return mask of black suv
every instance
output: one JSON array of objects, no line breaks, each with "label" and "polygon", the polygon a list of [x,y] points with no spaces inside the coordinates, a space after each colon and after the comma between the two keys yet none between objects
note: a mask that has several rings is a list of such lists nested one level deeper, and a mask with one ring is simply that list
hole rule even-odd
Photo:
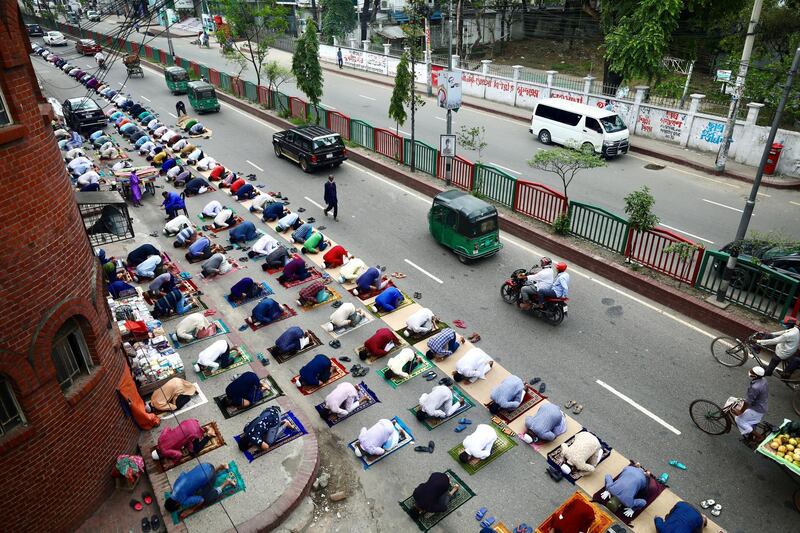
[{"label": "black suv", "polygon": [[69,127],[79,132],[99,129],[103,129],[107,123],[107,119],[99,105],[93,99],[86,97],[66,99],[62,105],[64,117]]},{"label": "black suv", "polygon": [[311,125],[294,128],[273,134],[273,145],[276,156],[290,159],[298,163],[304,172],[310,172],[318,168],[338,166],[347,159],[347,151],[340,135],[324,127]]},{"label": "black suv", "polygon": [[44,34],[43,30],[39,24],[26,24],[26,28],[29,36],[43,36]]}]

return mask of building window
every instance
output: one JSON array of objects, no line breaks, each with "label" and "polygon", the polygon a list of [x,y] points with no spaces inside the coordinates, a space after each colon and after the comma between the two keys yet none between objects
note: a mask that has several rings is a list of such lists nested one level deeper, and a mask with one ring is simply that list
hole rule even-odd
[{"label": "building window", "polygon": [[66,391],[83,375],[88,375],[93,366],[92,360],[86,344],[78,321],[74,318],[67,321],[59,330],[55,336],[52,346],[52,354],[56,370],[57,377],[62,390]]},{"label": "building window", "polygon": [[16,400],[10,381],[3,376],[0,376],[0,436],[3,436],[16,427],[26,423],[20,407]]},{"label": "building window", "polygon": [[5,126],[11,124],[11,119],[5,99],[1,89],[0,90],[0,127]]}]

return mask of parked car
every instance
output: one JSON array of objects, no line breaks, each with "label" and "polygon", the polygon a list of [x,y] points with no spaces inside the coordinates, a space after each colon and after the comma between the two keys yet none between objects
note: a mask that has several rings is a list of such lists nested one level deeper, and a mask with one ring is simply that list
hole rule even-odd
[{"label": "parked car", "polygon": [[48,31],[43,38],[44,43],[53,46],[67,46],[68,42],[62,33],[57,31]]},{"label": "parked car", "polygon": [[338,166],[347,159],[347,150],[340,135],[326,128],[319,126],[310,125],[289,129],[273,134],[273,147],[277,157],[285,157],[299,164],[303,172],[310,172],[322,167],[331,167]]},{"label": "parked car", "polygon": [[[756,239],[743,239],[745,240],[731,242],[722,247],[720,251],[729,254],[735,246],[739,248],[739,259],[762,265],[792,278],[800,280],[800,243],[784,243],[778,244]],[[749,268],[737,268],[731,281],[733,287],[742,289],[754,285],[761,279],[760,273],[753,278],[753,270]],[[712,266],[721,276],[725,266],[725,262],[715,259]]]},{"label": "parked car", "polygon": [[43,30],[39,24],[26,24],[26,28],[29,36],[43,36],[44,34]]},{"label": "parked car", "polygon": [[90,39],[79,39],[76,44],[76,51],[84,55],[93,55],[98,52],[102,51],[102,47],[95,42],[94,40]]},{"label": "parked car", "polygon": [[89,130],[93,131],[99,129],[103,129],[108,122],[100,106],[92,99],[88,97],[77,97],[65,100],[62,106],[65,119],[70,128],[80,132]]},{"label": "parked car", "polygon": [[100,22],[101,20],[101,16],[100,12],[91,10],[90,9],[87,13],[87,17],[89,21]]}]

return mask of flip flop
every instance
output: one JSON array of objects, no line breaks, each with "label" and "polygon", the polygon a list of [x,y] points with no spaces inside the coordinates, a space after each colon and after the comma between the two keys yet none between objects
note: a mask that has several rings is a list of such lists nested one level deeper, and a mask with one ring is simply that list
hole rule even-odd
[{"label": "flip flop", "polygon": [[452,378],[446,376],[446,377],[441,378],[438,383],[441,385],[449,386],[453,384],[453,382]]},{"label": "flip flop", "polygon": [[576,404],[572,410],[573,414],[577,414],[576,415],[581,413],[584,407],[580,404]]},{"label": "flip flop", "polygon": [[141,524],[142,532],[145,533],[149,533],[151,529],[151,527],[150,520],[146,517],[141,519]]},{"label": "flip flop", "polygon": [[240,326],[239,326],[238,330],[240,331],[244,331],[250,326],[246,323]]},{"label": "flip flop", "polygon": [[306,209],[302,207],[298,207],[300,208],[297,208],[297,212],[300,212],[301,213],[306,211]]},{"label": "flip flop", "polygon": [[142,511],[143,507],[142,503],[135,499],[131,499],[129,502],[129,506],[133,509],[137,511]]},{"label": "flip flop", "polygon": [[452,321],[453,325],[454,325],[459,328],[464,329],[466,328],[466,325],[463,320],[459,319],[457,319]]},{"label": "flip flop", "polygon": [[350,358],[347,356],[343,356],[338,358],[339,361],[347,362],[351,362],[351,358]]},{"label": "flip flop", "polygon": [[429,382],[437,378],[438,376],[435,374],[433,375],[428,376],[424,379]]},{"label": "flip flop", "polygon": [[578,403],[574,400],[569,400],[564,404],[565,406],[565,408],[569,409],[576,405]]},{"label": "flip flop", "polygon": [[533,377],[529,382],[530,385],[535,385],[542,380],[541,379],[540,377]]},{"label": "flip flop", "polygon": [[430,440],[428,444],[429,453],[433,453],[435,448],[435,442],[431,440]]},{"label": "flip flop", "polygon": [[407,277],[406,275],[400,272],[393,272],[392,275],[394,277],[397,279],[402,279]]},{"label": "flip flop", "polygon": [[331,304],[331,307],[336,308],[340,307],[342,305],[342,301],[341,300],[337,300]]},{"label": "flip flop", "polygon": [[152,515],[151,520],[150,518],[151,526],[151,530],[154,531],[158,531],[160,527],[160,520],[158,516],[159,515]]},{"label": "flip flop", "polygon": [[489,517],[481,522],[480,525],[485,528],[488,528],[495,523],[495,517]]},{"label": "flip flop", "polygon": [[716,502],[712,499],[708,499],[710,500],[705,500],[700,504],[703,509],[707,509],[710,507],[714,506]]},{"label": "flip flop", "polygon": [[317,227],[317,230],[322,231],[328,228],[325,227],[327,226],[322,225]]},{"label": "flip flop", "polygon": [[469,419],[465,417],[463,417],[458,420],[458,423],[464,425],[468,425],[472,424],[472,421]]},{"label": "flip flop", "polygon": [[538,391],[543,394],[546,390],[546,384],[547,383],[543,382],[539,385]]},{"label": "flip flop", "polygon": [[459,433],[465,430],[466,429],[466,425],[459,425],[454,428],[454,432]]},{"label": "flip flop", "polygon": [[426,446],[420,446],[422,445],[414,447],[416,448],[413,449],[418,452],[429,452],[429,448]]},{"label": "flip flop", "polygon": [[310,217],[305,221],[312,224],[316,222],[315,218],[314,217]]},{"label": "flip flop", "polygon": [[476,513],[475,517],[478,521],[482,520],[488,511],[488,509],[484,507],[481,507]]},{"label": "flip flop", "polygon": [[420,292],[414,292],[413,297],[416,299],[421,299],[422,297],[422,293]]},{"label": "flip flop", "polygon": [[143,500],[145,504],[149,505],[153,502],[152,495],[148,492],[143,492],[142,495]]},{"label": "flip flop", "polygon": [[339,340],[333,340],[329,342],[329,346],[333,348],[334,349],[339,349],[341,346],[341,344]]}]

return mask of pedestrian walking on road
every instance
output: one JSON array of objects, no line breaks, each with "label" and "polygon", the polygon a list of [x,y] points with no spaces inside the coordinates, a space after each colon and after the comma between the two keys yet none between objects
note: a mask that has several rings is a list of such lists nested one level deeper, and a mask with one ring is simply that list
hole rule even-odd
[{"label": "pedestrian walking on road", "polygon": [[337,60],[339,68],[342,69],[343,67],[343,56],[342,51],[340,46],[337,51]]},{"label": "pedestrian walking on road", "polygon": [[187,115],[186,108],[184,103],[181,99],[176,103],[175,108],[176,106],[176,112],[178,116],[179,117],[183,115]]},{"label": "pedestrian walking on road", "polygon": [[333,175],[329,175],[328,180],[325,184],[324,189],[324,200],[326,204],[324,211],[325,216],[328,216],[328,213],[332,208],[334,220],[338,222],[338,201],[336,187]]}]

